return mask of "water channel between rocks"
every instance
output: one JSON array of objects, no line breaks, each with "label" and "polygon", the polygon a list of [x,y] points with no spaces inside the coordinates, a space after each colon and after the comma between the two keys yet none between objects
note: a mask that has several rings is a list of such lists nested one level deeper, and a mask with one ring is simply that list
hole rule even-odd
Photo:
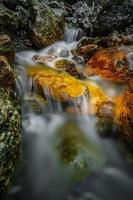
[{"label": "water channel between rocks", "polygon": [[[78,35],[78,30],[67,31],[66,40],[58,42],[46,48],[39,51],[26,51],[17,53],[14,65],[17,76],[16,84],[21,98],[23,99],[22,106],[22,122],[23,152],[22,156],[24,160],[21,167],[16,174],[16,178],[10,191],[9,190],[8,200],[24,200],[22,199],[43,200],[112,200],[125,199],[125,195],[128,200],[132,199],[133,195],[133,182],[131,178],[132,171],[129,164],[125,160],[120,150],[118,142],[109,137],[99,137],[98,131],[103,132],[100,124],[95,114],[97,108],[95,104],[96,99],[91,99],[90,94],[87,88],[100,88],[108,98],[101,112],[105,109],[107,119],[113,104],[112,99],[121,94],[125,90],[125,85],[119,84],[99,78],[99,76],[87,76],[84,72],[84,60],[82,56],[74,56],[73,52],[77,47],[78,43],[77,39]],[[76,71],[72,72],[77,78],[74,77],[69,83],[69,76],[61,69],[56,70],[59,61],[63,59],[73,63],[77,66]],[[105,128],[108,135],[113,135],[116,129],[115,125],[111,123],[111,128]],[[84,183],[75,187],[75,192],[70,193],[71,188],[77,183],[81,183],[85,179]],[[65,94],[63,94],[64,88],[63,84],[69,84]],[[58,81],[63,80],[59,89],[58,88]],[[45,86],[43,87],[43,78],[45,78]],[[117,190],[117,194],[114,195],[114,190]],[[110,122],[113,116],[109,116]],[[50,81],[51,75],[54,78]],[[57,77],[57,71],[60,75]],[[85,182],[87,187],[84,187]],[[89,87],[85,85],[90,84]],[[73,87],[75,84],[75,90]]]}]

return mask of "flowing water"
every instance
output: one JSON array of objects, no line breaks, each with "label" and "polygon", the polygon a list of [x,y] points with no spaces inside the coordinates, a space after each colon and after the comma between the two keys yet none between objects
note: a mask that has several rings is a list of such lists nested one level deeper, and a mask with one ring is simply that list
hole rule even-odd
[{"label": "flowing water", "polygon": [[[44,64],[54,69],[54,61],[63,58],[75,61],[71,52],[77,45],[77,42],[79,34],[78,30],[67,30],[65,41],[58,42],[40,51],[32,51],[18,52],[16,56],[15,64],[15,69],[17,76],[16,83],[20,97],[23,99],[22,106],[22,131],[23,143],[22,147],[23,151],[23,159],[22,165],[16,174],[14,183],[8,195],[8,200],[26,200],[30,199],[35,200],[105,200],[114,200],[123,199],[129,200],[133,198],[133,181],[131,177],[132,169],[121,154],[118,148],[118,143],[112,139],[104,139],[99,137],[96,130],[96,117],[86,114],[86,111],[90,109],[89,99],[89,95],[87,94],[75,101],[70,101],[66,104],[74,106],[75,110],[74,114],[65,112],[64,107],[62,103],[51,98],[48,90],[44,89],[45,98],[47,99],[44,100],[36,95],[34,89],[34,80],[28,77],[26,69],[28,65],[32,65],[34,69],[35,63],[32,58],[37,54],[43,56],[51,55],[53,56],[51,60],[46,60]],[[63,163],[60,157],[60,152],[57,146],[59,142],[60,137],[64,137],[60,134],[69,134],[70,127],[74,131],[80,132],[83,135],[78,139],[84,141],[85,137],[85,148],[82,144],[77,148],[79,152],[73,161]],[[123,86],[118,86],[115,84],[102,80],[97,77],[89,78],[88,79],[99,85],[110,98],[114,97],[123,90]],[[83,67],[83,64],[80,65],[80,71]],[[69,145],[75,145],[71,141]],[[90,148],[86,147],[86,143],[87,143]],[[46,100],[48,104],[44,104]],[[77,142],[76,136],[74,139]]]}]

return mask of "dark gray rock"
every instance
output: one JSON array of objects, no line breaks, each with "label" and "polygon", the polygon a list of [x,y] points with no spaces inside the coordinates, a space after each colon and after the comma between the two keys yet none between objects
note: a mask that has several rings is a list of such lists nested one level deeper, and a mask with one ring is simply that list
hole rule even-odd
[{"label": "dark gray rock", "polygon": [[124,31],[125,31],[126,28],[133,24],[133,0],[109,0],[104,6],[102,10],[99,12],[96,20],[93,27],[94,29],[94,33],[97,35],[108,35],[108,34],[113,32],[113,30]]}]

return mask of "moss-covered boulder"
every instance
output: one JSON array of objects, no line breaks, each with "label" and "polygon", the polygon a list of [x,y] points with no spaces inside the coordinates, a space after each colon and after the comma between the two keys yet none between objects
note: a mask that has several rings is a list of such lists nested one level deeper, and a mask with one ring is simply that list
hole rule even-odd
[{"label": "moss-covered boulder", "polygon": [[12,32],[18,28],[19,21],[19,17],[18,17],[17,13],[16,13],[13,11],[12,11],[4,6],[3,4],[0,4],[0,31],[11,32]]},{"label": "moss-covered boulder", "polygon": [[12,175],[15,170],[18,163],[18,161],[20,157],[20,144],[21,140],[20,131],[20,103],[16,96],[15,96],[13,92],[11,92],[8,90],[0,88],[0,199],[4,199],[4,198],[9,187]]},{"label": "moss-covered boulder", "polygon": [[15,77],[15,75],[12,69],[7,60],[4,56],[0,56],[0,87],[5,87],[3,88],[11,87],[11,89],[14,85]]},{"label": "moss-covered boulder", "polygon": [[37,91],[43,91],[41,92],[45,95],[48,95],[56,100],[61,101],[65,101],[74,100],[81,96],[83,96],[87,90],[86,91],[86,86],[80,81],[76,79],[68,74],[64,72],[54,70],[43,66],[39,65],[37,66],[29,67],[28,70],[28,75],[34,80],[35,88],[37,87]]},{"label": "moss-covered boulder", "polygon": [[9,187],[11,179],[11,177],[16,168],[20,155],[20,143],[21,139],[20,132],[20,125],[21,121],[20,116],[20,102],[16,94],[12,89],[15,89],[14,84],[15,86],[15,76],[13,71],[7,60],[4,56],[0,56],[0,199],[5,199],[7,191]]},{"label": "moss-covered boulder", "polygon": [[10,63],[13,63],[15,56],[15,52],[9,36],[4,34],[0,34],[0,55],[2,55],[6,57]]},{"label": "moss-covered boulder", "polygon": [[35,21],[30,23],[31,35],[31,40],[33,41],[34,45],[40,48],[50,45],[56,41],[63,39],[64,31],[64,19],[63,14],[61,15],[57,15],[53,12],[51,8],[47,6],[42,4],[38,4],[38,5],[34,7],[35,17]]}]

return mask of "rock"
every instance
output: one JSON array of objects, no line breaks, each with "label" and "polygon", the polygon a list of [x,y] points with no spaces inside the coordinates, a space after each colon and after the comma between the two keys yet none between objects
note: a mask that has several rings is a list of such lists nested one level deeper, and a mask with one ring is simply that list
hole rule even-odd
[{"label": "rock", "polygon": [[15,56],[15,52],[9,36],[4,34],[0,34],[0,55],[2,55],[6,57],[10,63],[13,63]]},{"label": "rock", "polygon": [[30,23],[31,34],[31,38],[35,46],[36,46],[39,48],[45,47],[52,44],[56,41],[63,39],[64,33],[64,20],[63,15],[60,16],[55,14],[51,9],[50,7],[40,4],[35,7],[36,15],[36,17],[35,22],[31,23],[33,22]]},{"label": "rock", "polygon": [[32,60],[40,64],[46,64],[53,61],[58,57],[53,55],[47,55],[45,56],[37,54],[33,56]]},{"label": "rock", "polygon": [[21,51],[33,49],[33,45],[31,41],[30,42],[29,33],[28,35],[27,30],[19,29],[16,33],[12,35],[12,42],[14,46],[16,51]]},{"label": "rock", "polygon": [[44,95],[45,96],[49,96],[54,99],[61,102],[66,101],[74,100],[79,97],[85,94],[86,90],[86,89],[85,85],[78,80],[63,72],[58,72],[54,70],[40,65],[40,66],[33,67],[29,67],[28,72],[29,77],[32,77],[37,88],[39,88]]},{"label": "rock", "polygon": [[7,8],[2,4],[0,4],[0,31],[2,31],[6,33],[8,33],[12,32],[18,28],[19,21],[19,17],[18,17],[17,13],[14,13],[16,12],[10,10]]},{"label": "rock", "polygon": [[14,87],[15,79],[15,75],[9,64],[7,60],[4,56],[0,56],[0,87],[4,87],[5,88],[12,87],[10,88]]},{"label": "rock", "polygon": [[[124,92],[116,101],[115,118],[117,125],[118,123],[119,129],[119,133],[120,137],[124,139],[125,141],[130,142],[132,143],[133,141],[133,81],[132,79],[129,83],[128,87],[126,88]],[[133,150],[133,146],[132,144],[132,148]]]},{"label": "rock", "polygon": [[29,22],[30,14],[26,9],[21,6],[16,6],[16,12],[18,13],[19,17],[19,27],[26,29],[27,29],[28,32],[29,28]]},{"label": "rock", "polygon": [[54,45],[49,49],[48,54],[52,54],[59,57],[64,57],[65,58],[69,56],[69,51],[65,46],[64,48],[64,44],[58,44],[58,43]]},{"label": "rock", "polygon": [[33,6],[37,4],[38,2],[38,0],[16,0],[18,1],[14,0],[10,1],[11,0],[3,0],[3,4],[8,8],[15,11],[17,6],[22,6],[24,8],[28,9]]},{"label": "rock", "polygon": [[89,106],[90,104],[89,108],[90,106],[90,114],[94,114],[92,115],[96,114],[94,115],[98,114],[100,107],[104,104],[111,101],[111,97],[110,99],[104,92],[96,83],[90,81],[86,81],[88,82],[85,82],[88,88],[90,97]]},{"label": "rock", "polygon": [[133,45],[133,34],[128,35],[126,34],[120,34],[116,31],[107,36],[91,37],[85,37],[81,39],[78,45],[77,50],[77,54],[83,56],[85,60],[90,59],[94,54],[95,53],[102,48],[106,48],[118,46],[125,45]]},{"label": "rock", "polygon": [[85,134],[76,121],[73,118],[69,120],[66,120],[64,124],[60,127],[58,128],[56,136],[54,140],[56,145],[57,152],[61,163],[62,163],[65,168],[65,174],[69,173],[72,179],[77,180],[75,181],[80,180],[82,179],[89,174],[91,170],[95,170],[100,168],[104,163],[104,161],[101,152],[100,152],[98,147],[96,147],[91,140],[89,140]]},{"label": "rock", "polygon": [[133,14],[132,16],[133,10],[133,4],[132,0],[121,0],[123,1],[115,0],[108,0],[110,1],[106,1],[102,10],[98,13],[97,18],[93,26],[94,30],[94,34],[99,35],[108,35],[108,34],[113,32],[114,30],[123,31],[128,27],[133,24]]},{"label": "rock", "polygon": [[0,198],[3,199],[6,195],[6,194],[11,182],[11,178],[17,166],[18,162],[20,158],[20,145],[21,141],[20,130],[20,103],[14,94],[8,90],[0,88]]},{"label": "rock", "polygon": [[[87,75],[98,75],[106,79],[112,80],[116,82],[120,82],[124,83],[128,82],[128,80],[132,78],[133,74],[132,73],[132,62],[130,61],[132,57],[132,46],[130,47],[122,47],[118,48],[118,47],[104,49],[100,50],[94,54],[94,55],[86,64],[84,71]],[[129,58],[130,56],[130,60]]]},{"label": "rock", "polygon": [[87,35],[89,35],[93,33],[93,24],[95,21],[99,12],[101,11],[102,7],[102,3],[101,1],[93,0],[94,1],[90,0],[92,1],[78,1],[74,4],[72,6],[72,13],[71,11],[73,18],[75,18],[77,21],[77,25],[78,23],[79,27],[85,31],[86,31]]},{"label": "rock", "polygon": [[78,69],[76,68],[75,63],[72,62],[72,61],[65,59],[60,59],[62,60],[57,60],[55,63],[55,67],[60,70],[66,71],[68,73],[72,76],[74,76],[76,78],[80,78],[80,73]]}]

